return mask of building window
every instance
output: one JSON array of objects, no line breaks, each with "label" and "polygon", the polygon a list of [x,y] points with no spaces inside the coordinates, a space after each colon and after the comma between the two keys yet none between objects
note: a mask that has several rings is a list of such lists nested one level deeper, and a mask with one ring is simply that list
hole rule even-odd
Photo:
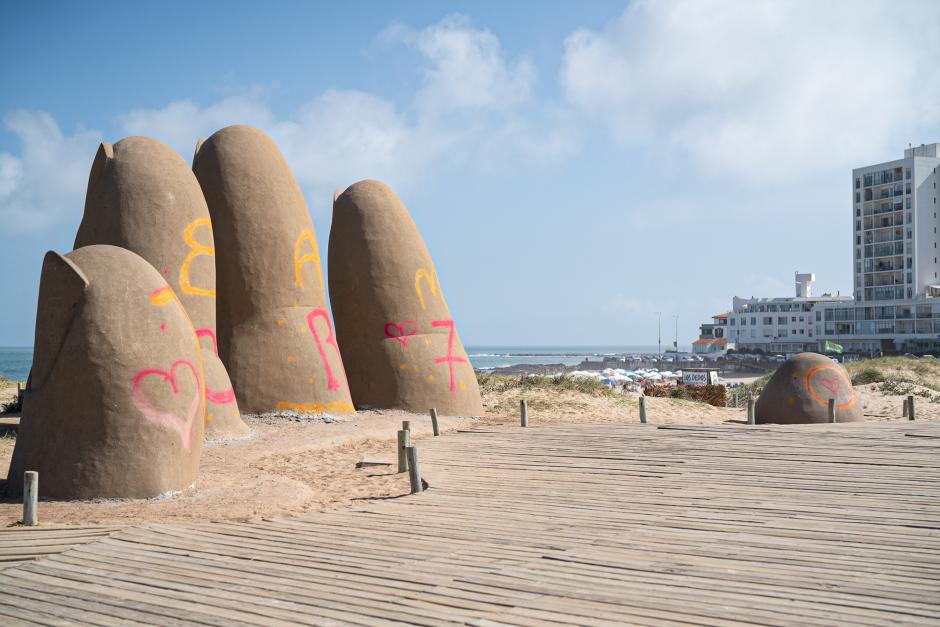
[{"label": "building window", "polygon": [[909,197],[907,197],[905,201],[905,208],[907,209],[911,209],[911,198]]},{"label": "building window", "polygon": [[910,179],[911,177],[911,167],[910,169],[909,167],[905,169],[905,177],[906,179]]},{"label": "building window", "polygon": [[860,188],[860,179],[861,178],[857,177],[855,179],[855,188],[858,189]]}]

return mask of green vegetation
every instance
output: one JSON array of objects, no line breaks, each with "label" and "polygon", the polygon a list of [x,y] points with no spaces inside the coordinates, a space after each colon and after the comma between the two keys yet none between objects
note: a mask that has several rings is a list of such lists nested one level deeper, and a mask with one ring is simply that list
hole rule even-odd
[{"label": "green vegetation", "polygon": [[529,375],[513,376],[486,374],[478,374],[477,378],[482,393],[496,393],[514,390],[524,391],[529,390],[564,391],[570,391],[589,394],[593,396],[614,396],[614,392],[605,384],[595,379],[586,377],[574,377],[565,375],[547,376]]},{"label": "green vegetation", "polygon": [[729,391],[729,394],[735,394],[740,398],[752,397],[756,399],[760,394],[764,387],[770,379],[773,373],[768,374],[763,376],[751,383],[740,386]]},{"label": "green vegetation", "polygon": [[934,394],[930,391],[940,393],[940,361],[933,359],[918,359],[903,357],[883,357],[879,358],[845,364],[853,385],[875,385],[877,390],[889,395],[916,395],[936,401],[940,401],[940,394]]},{"label": "green vegetation", "polygon": [[18,398],[14,398],[9,401],[0,404],[0,414],[5,413],[17,413],[22,411],[22,404]]},{"label": "green vegetation", "polygon": [[867,367],[851,374],[851,381],[853,385],[861,385],[882,382],[886,380],[886,376],[883,371],[878,368],[872,367]]}]

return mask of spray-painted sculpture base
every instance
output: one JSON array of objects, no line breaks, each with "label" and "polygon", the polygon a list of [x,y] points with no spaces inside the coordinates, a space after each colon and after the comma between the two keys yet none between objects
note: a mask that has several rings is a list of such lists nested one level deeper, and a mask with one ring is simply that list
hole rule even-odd
[{"label": "spray-painted sculpture base", "polygon": [[39,471],[41,496],[74,499],[105,498],[141,498],[189,488],[195,480],[203,444],[205,405],[202,361],[198,339],[187,314],[166,281],[144,260],[126,249],[105,245],[83,247],[64,256],[49,251],[44,260],[40,286],[33,365],[25,396],[21,422],[8,476],[14,492],[20,490],[24,470]]},{"label": "spray-painted sculpture base", "polygon": [[198,146],[192,167],[204,193],[212,219],[216,243],[218,351],[232,381],[240,409],[251,414],[283,410],[342,413],[354,411],[326,301],[319,252],[313,226],[303,195],[280,151],[265,133],[247,126],[231,126],[218,131]]},{"label": "spray-painted sculpture base", "polygon": [[847,373],[841,365],[820,354],[814,353],[801,353],[788,360],[778,368],[764,388],[755,405],[755,418],[757,423],[796,424],[829,422],[828,408],[829,398],[835,399],[836,422],[850,422],[864,420],[860,402]]},{"label": "spray-painted sculpture base", "polygon": [[475,374],[461,342],[447,305],[431,258],[418,229],[404,205],[389,187],[377,181],[360,181],[336,196],[329,246],[329,287],[339,341],[354,402],[361,407],[395,408],[422,413],[435,406],[440,414],[471,416],[484,414]]}]

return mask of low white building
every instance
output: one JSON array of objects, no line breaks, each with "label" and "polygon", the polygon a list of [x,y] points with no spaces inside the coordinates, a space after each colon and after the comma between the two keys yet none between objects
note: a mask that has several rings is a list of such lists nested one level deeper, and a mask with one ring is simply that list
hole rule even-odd
[{"label": "low white building", "polygon": [[824,294],[820,296],[812,296],[812,286],[815,280],[814,274],[795,274],[795,297],[745,298],[734,297],[732,309],[727,315],[727,339],[739,350],[760,350],[767,353],[792,353],[806,351],[818,351],[822,338],[815,325],[817,306],[825,304],[853,304],[852,296]]}]

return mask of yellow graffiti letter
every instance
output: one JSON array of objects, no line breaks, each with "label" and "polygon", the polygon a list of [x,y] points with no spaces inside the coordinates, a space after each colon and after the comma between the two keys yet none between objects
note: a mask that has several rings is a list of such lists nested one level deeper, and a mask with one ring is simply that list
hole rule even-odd
[{"label": "yellow graffiti letter", "polygon": [[[296,285],[302,289],[304,288],[304,283],[302,273],[302,268],[308,263],[316,263],[317,275],[322,282],[322,271],[317,241],[314,235],[310,229],[305,229],[300,235],[295,243],[294,252],[295,280]],[[306,240],[309,244],[313,251],[305,254],[301,255],[301,246]]]},{"label": "yellow graffiti letter", "polygon": [[421,280],[424,279],[427,284],[432,296],[438,297],[446,306],[438,280],[436,269],[432,266],[430,273],[424,268],[420,268],[416,271],[415,278],[415,289],[421,304],[422,310],[426,309],[426,302],[421,287]]},{"label": "yellow graffiti letter", "polygon": [[214,257],[214,247],[201,244],[193,237],[197,227],[204,226],[209,231],[210,239],[212,233],[211,224],[209,218],[200,218],[189,224],[183,231],[183,237],[190,249],[180,269],[179,280],[180,288],[184,293],[216,297],[216,291],[192,286],[190,279],[190,266],[195,257],[205,255]]}]

